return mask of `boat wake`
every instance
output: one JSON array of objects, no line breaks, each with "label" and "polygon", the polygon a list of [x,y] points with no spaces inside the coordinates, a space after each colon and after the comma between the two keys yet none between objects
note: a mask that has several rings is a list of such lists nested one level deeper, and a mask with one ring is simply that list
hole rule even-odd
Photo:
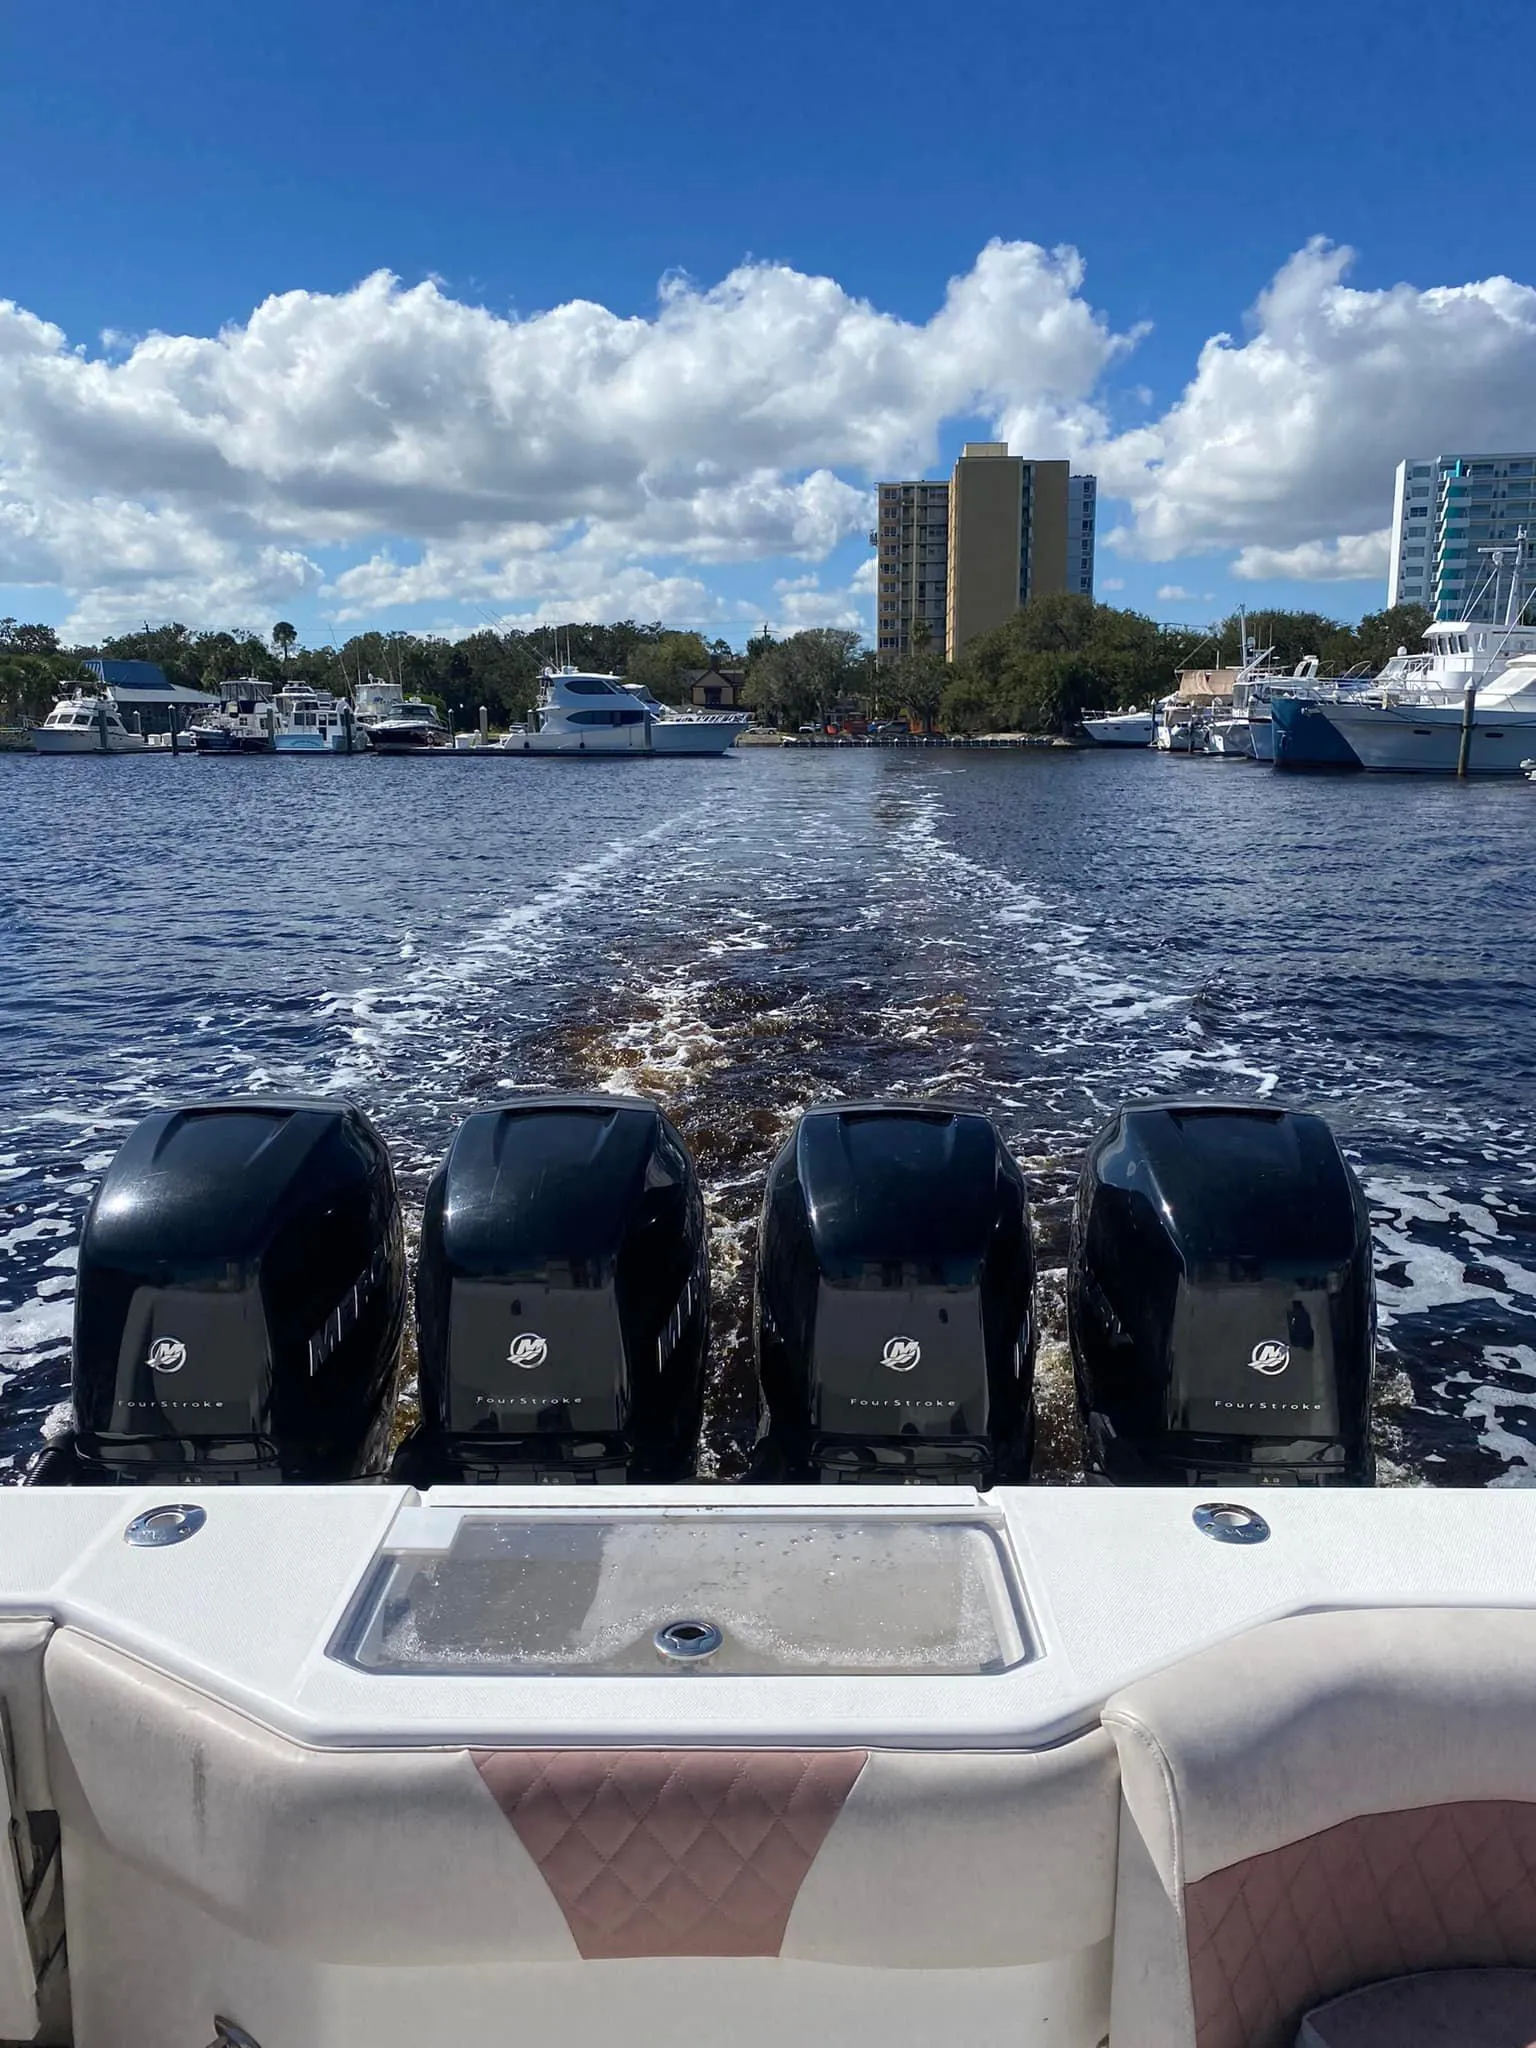
[{"label": "boat wake", "polygon": [[[817,1100],[937,1096],[991,1109],[1031,1178],[1042,1273],[1039,1470],[1061,1480],[1081,1470],[1062,1302],[1068,1210],[1087,1140],[1119,1103],[1176,1092],[1308,1104],[1332,1120],[1367,1189],[1375,1227],[1382,1334],[1380,1452],[1385,1476],[1444,1483],[1536,1484],[1536,1223],[1528,1132],[1494,1100],[1462,1100],[1351,1010],[1297,990],[1260,946],[1214,947],[1193,916],[1150,917],[1133,891],[1103,887],[1092,865],[1048,858],[1047,828],[1020,829],[1020,792],[1081,790],[1080,763],[1014,761],[946,771],[920,758],[768,755],[703,770],[665,818],[647,816],[665,769],[550,770],[551,801],[600,803],[608,813],[555,878],[484,857],[507,839],[505,820],[486,818],[475,881],[436,922],[421,890],[392,930],[380,922],[364,972],[201,1003],[171,1044],[142,1033],[113,1046],[111,1078],[9,1113],[0,1175],[0,1460],[22,1454],[65,1386],[74,1239],[93,1180],[137,1115],[168,1100],[249,1089],[345,1091],[361,1102],[388,1136],[410,1214],[462,1114],[509,1091],[577,1087],[654,1096],[685,1132],[706,1184],[715,1282],[713,1360],[702,1469],[726,1477],[743,1471],[760,1427],[750,1353],[756,1219],[766,1170],[801,1108]],[[481,766],[468,773],[482,801],[505,802],[505,786]],[[1139,761],[1133,774],[1188,776],[1190,765]],[[621,799],[607,778],[634,773]]]}]

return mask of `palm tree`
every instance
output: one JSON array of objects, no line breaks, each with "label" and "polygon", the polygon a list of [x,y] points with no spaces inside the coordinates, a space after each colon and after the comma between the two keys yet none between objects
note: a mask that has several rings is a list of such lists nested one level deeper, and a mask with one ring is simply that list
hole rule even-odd
[{"label": "palm tree", "polygon": [[285,667],[298,637],[297,629],[289,622],[280,620],[273,627],[271,637],[279,652]]}]

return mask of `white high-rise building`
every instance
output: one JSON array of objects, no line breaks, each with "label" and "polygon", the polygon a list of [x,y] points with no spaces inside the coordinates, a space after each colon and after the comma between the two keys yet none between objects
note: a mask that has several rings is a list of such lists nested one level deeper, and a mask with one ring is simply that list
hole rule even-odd
[{"label": "white high-rise building", "polygon": [[1388,591],[1388,605],[1422,603],[1438,619],[1457,619],[1466,614],[1479,623],[1501,618],[1508,595],[1508,577],[1498,578],[1488,550],[1513,545],[1522,526],[1536,543],[1536,453],[1407,458],[1397,468]]}]

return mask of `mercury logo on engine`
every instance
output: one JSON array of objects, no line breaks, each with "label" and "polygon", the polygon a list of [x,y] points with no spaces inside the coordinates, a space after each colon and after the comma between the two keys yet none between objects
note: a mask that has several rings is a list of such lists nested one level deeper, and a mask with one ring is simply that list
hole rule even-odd
[{"label": "mercury logo on engine", "polygon": [[186,1345],[180,1340],[173,1338],[159,1338],[152,1342],[147,1352],[147,1362],[154,1371],[167,1374],[179,1371],[186,1364],[187,1354]]},{"label": "mercury logo on engine", "polygon": [[545,1362],[548,1354],[547,1340],[535,1333],[527,1332],[514,1337],[509,1348],[508,1363],[524,1369],[533,1369]]},{"label": "mercury logo on engine", "polygon": [[1275,1340],[1266,1340],[1255,1345],[1248,1363],[1256,1371],[1266,1376],[1275,1376],[1286,1370],[1290,1361],[1289,1345]]},{"label": "mercury logo on engine", "polygon": [[906,1372],[915,1368],[921,1357],[921,1346],[917,1340],[894,1335],[885,1344],[881,1358],[882,1365],[896,1372]]}]

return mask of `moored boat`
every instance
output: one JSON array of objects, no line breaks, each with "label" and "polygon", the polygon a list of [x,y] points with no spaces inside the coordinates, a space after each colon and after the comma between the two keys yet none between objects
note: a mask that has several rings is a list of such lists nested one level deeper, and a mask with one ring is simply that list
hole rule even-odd
[{"label": "moored boat", "polygon": [[187,738],[199,756],[224,757],[274,754],[277,750],[278,715],[270,683],[248,676],[221,684],[224,694],[219,704],[187,727]]},{"label": "moored boat", "polygon": [[317,753],[344,754],[362,750],[369,744],[366,733],[358,728],[351,702],[328,691],[306,686],[291,686],[277,691],[272,699],[277,712],[275,742],[278,753]]},{"label": "moored boat", "polygon": [[390,755],[413,755],[452,749],[452,737],[435,706],[422,700],[407,699],[401,685],[371,678],[356,691],[356,727],[375,753]]},{"label": "moored boat", "polygon": [[599,757],[636,756],[720,756],[729,751],[750,722],[747,714],[715,711],[682,712],[663,705],[642,685],[627,683],[620,676],[561,667],[543,671],[539,699],[527,724],[504,735],[497,751],[531,756]]},{"label": "moored boat", "polygon": [[1152,745],[1155,727],[1155,717],[1152,711],[1134,710],[1120,713],[1089,712],[1084,714],[1080,722],[1084,736],[1095,745],[1106,747],[1146,748]]},{"label": "moored boat", "polygon": [[1209,709],[1196,699],[1175,693],[1159,701],[1156,710],[1153,744],[1157,751],[1187,754],[1207,752],[1210,718]]},{"label": "moored boat", "polygon": [[1353,701],[1322,702],[1316,707],[1368,772],[1485,776],[1520,774],[1536,740],[1536,653],[1512,660],[1481,685],[1468,682],[1462,701],[1431,700],[1419,693],[1372,692]]},{"label": "moored boat", "polygon": [[128,730],[115,703],[108,697],[76,692],[58,701],[42,724],[31,731],[32,748],[40,754],[125,753],[144,751],[146,743],[142,735]]}]

